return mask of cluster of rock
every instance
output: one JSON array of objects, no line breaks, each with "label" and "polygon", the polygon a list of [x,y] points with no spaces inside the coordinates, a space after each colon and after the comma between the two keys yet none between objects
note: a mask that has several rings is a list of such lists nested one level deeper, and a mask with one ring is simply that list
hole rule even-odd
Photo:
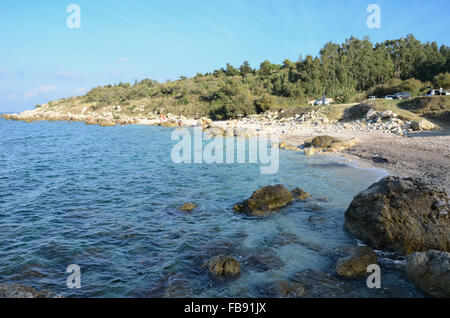
[{"label": "cluster of rock", "polygon": [[435,125],[424,119],[417,121],[405,121],[397,114],[389,110],[378,112],[370,108],[364,118],[353,121],[340,121],[328,119],[324,110],[320,109],[310,111],[303,114],[297,114],[292,117],[286,118],[282,116],[282,112],[267,112],[263,114],[249,116],[242,119],[241,123],[255,126],[259,130],[266,128],[272,128],[283,133],[291,133],[303,129],[313,129],[316,131],[333,131],[337,132],[345,130],[370,132],[371,131],[378,131],[386,133],[390,133],[403,136],[416,131],[430,130],[435,129]]},{"label": "cluster of rock", "polygon": [[422,118],[420,121],[405,121],[400,118],[399,115],[389,110],[381,112],[376,111],[370,108],[362,121],[356,121],[355,124],[359,124],[360,128],[364,126],[367,130],[365,131],[378,130],[385,132],[390,132],[399,135],[405,135],[414,131],[420,131],[436,129],[435,128],[434,124]]},{"label": "cluster of rock", "polygon": [[38,291],[35,289],[30,287],[17,284],[0,284],[0,298],[60,298],[61,296],[52,292],[46,290],[44,291]]},{"label": "cluster of rock", "polygon": [[419,179],[389,176],[379,181],[360,193],[355,197],[345,213],[345,227],[351,234],[367,243],[374,248],[391,251],[401,254],[407,255],[406,270],[408,276],[413,283],[429,294],[436,297],[450,297],[450,215],[449,200],[445,190],[431,183],[427,183]]},{"label": "cluster of rock", "polygon": [[94,112],[74,114],[69,112],[67,113],[61,113],[54,111],[45,109],[38,111],[28,111],[28,110],[18,114],[14,113],[10,114],[4,114],[0,115],[7,120],[15,120],[28,122],[45,120],[48,121],[63,121],[84,122],[88,125],[113,126],[120,125],[133,124],[137,123],[139,119],[134,117],[120,116],[122,117],[114,116],[112,112],[108,112],[100,114]]},{"label": "cluster of rock", "polygon": [[243,128],[236,126],[232,126],[230,125],[224,128],[220,126],[214,126],[208,125],[206,126],[202,125],[204,133],[213,137],[253,137],[257,135],[256,131],[252,129],[247,128]]}]

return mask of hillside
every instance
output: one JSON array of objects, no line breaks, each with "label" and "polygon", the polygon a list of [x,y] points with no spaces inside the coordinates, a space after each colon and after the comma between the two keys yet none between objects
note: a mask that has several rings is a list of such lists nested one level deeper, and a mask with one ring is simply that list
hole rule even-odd
[{"label": "hillside", "polygon": [[373,95],[380,97],[401,91],[409,91],[414,97],[422,94],[432,87],[450,88],[450,48],[444,45],[439,47],[436,43],[421,43],[409,34],[406,38],[373,44],[367,37],[362,40],[352,37],[341,44],[327,43],[322,49],[318,57],[307,56],[295,62],[286,60],[280,65],[265,61],[255,70],[246,61],[238,68],[227,64],[225,68],[190,78],[181,77],[179,80],[162,83],[147,79],[132,84],[126,83],[96,87],[83,96],[67,98],[36,106],[63,113],[79,113],[83,111],[99,113],[111,111],[112,106],[120,114],[128,116],[145,117],[149,114],[170,113],[189,117],[204,116],[217,120],[233,118],[240,114],[245,116],[272,110],[286,109],[308,105],[310,101],[326,96],[332,98],[336,104],[357,103]]}]

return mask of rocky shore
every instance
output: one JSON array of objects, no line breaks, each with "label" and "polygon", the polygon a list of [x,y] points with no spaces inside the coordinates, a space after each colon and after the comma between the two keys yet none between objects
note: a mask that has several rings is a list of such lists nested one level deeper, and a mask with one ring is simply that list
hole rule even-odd
[{"label": "rocky shore", "polygon": [[[450,168],[450,134],[448,130],[439,129],[428,120],[406,121],[391,111],[378,112],[370,108],[361,119],[350,121],[332,121],[318,110],[286,118],[280,113],[269,112],[237,120],[214,122],[206,118],[187,119],[181,116],[168,115],[163,118],[156,114],[143,118],[118,115],[118,111],[99,114],[92,113],[64,114],[39,109],[18,114],[3,114],[4,119],[31,122],[37,120],[64,121],[83,121],[87,124],[106,126],[133,124],[159,125],[164,127],[201,126],[204,132],[214,137],[229,137],[233,136],[250,137],[264,135],[282,142],[274,144],[282,150],[303,152],[307,155],[316,155],[326,153],[338,153],[351,159],[358,157],[399,177],[389,176],[356,195],[345,214],[345,228],[351,236],[363,242],[364,246],[350,248],[336,260],[333,273],[305,269],[286,281],[281,281],[271,287],[280,297],[295,297],[338,296],[343,289],[352,289],[349,281],[365,279],[367,265],[379,263],[378,254],[390,251],[406,258],[406,264],[403,269],[411,282],[429,295],[435,297],[450,297],[450,211],[448,193],[450,186],[448,172]],[[234,212],[260,217],[273,213],[298,200],[310,200],[311,195],[300,189],[289,190],[280,184],[255,190],[252,196],[234,206]],[[246,265],[231,255],[218,254],[204,262],[203,268],[214,277],[237,279]],[[40,294],[32,290],[2,285],[0,293],[4,297],[26,297]],[[186,203],[179,210],[192,211],[197,207],[191,203]]]}]

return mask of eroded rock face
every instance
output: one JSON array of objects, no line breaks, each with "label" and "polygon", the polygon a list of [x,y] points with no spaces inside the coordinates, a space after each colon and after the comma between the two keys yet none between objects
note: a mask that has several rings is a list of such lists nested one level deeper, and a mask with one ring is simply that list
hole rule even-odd
[{"label": "eroded rock face", "polygon": [[255,191],[250,198],[234,206],[234,210],[238,212],[242,212],[251,214],[256,215],[265,215],[272,211],[276,210],[285,206],[293,202],[294,198],[291,192],[282,185],[278,184],[279,185],[271,186],[272,185],[267,186]]},{"label": "eroded rock face", "polygon": [[407,256],[406,271],[409,278],[415,285],[419,287],[427,293],[434,297],[443,297],[447,298],[450,297],[450,254],[447,252],[432,250],[424,252],[415,252]]},{"label": "eroded rock face", "polygon": [[432,249],[450,251],[450,232],[449,201],[445,190],[432,184],[426,183],[419,179],[389,176],[374,184],[364,191],[360,193],[355,197],[345,213],[345,228],[356,237],[368,243],[374,248],[390,250],[403,254],[407,254],[417,251],[424,251]]},{"label": "eroded rock face", "polygon": [[341,258],[337,261],[335,270],[337,274],[345,278],[352,279],[360,279],[364,278],[367,274],[367,267],[372,264],[377,264],[377,256],[375,252],[370,248],[366,246],[360,246],[352,255],[345,257]]},{"label": "eroded rock face", "polygon": [[7,285],[9,284],[0,284],[0,298],[59,298],[60,296],[56,294],[49,291],[38,291],[30,287],[17,284]]},{"label": "eroded rock face", "polygon": [[229,256],[223,255],[219,255],[212,259],[209,263],[209,269],[210,273],[217,276],[226,277],[232,277],[236,276],[240,274],[240,263],[234,258]]}]

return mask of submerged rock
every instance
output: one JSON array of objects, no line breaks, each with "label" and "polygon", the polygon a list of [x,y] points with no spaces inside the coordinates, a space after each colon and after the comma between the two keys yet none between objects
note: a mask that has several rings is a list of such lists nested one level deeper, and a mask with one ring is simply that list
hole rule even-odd
[{"label": "submerged rock", "polygon": [[355,197],[345,213],[345,228],[356,237],[367,242],[375,248],[391,250],[403,254],[407,254],[417,251],[424,251],[432,249],[450,251],[450,224],[448,198],[445,190],[432,184],[426,183],[418,179],[389,176],[374,184],[364,191],[360,193]]},{"label": "submerged rock", "polygon": [[209,263],[209,271],[214,275],[224,277],[231,277],[239,275],[241,270],[239,261],[232,257],[224,255],[219,255],[212,259]]},{"label": "submerged rock", "polygon": [[305,293],[302,295],[305,297],[344,297],[354,296],[354,289],[352,284],[348,281],[344,281],[339,279],[328,273],[318,270],[309,269],[299,272],[292,276],[291,281],[305,286]]},{"label": "submerged rock", "polygon": [[250,198],[234,206],[234,210],[238,212],[242,212],[257,215],[265,215],[272,211],[283,207],[293,202],[294,198],[291,192],[286,189],[283,185],[280,184],[273,186],[270,185],[255,191]]},{"label": "submerged rock", "polygon": [[306,290],[306,287],[302,284],[296,282],[280,281],[276,283],[276,285],[278,293],[283,297],[300,297],[304,295]]},{"label": "submerged rock", "polygon": [[310,193],[303,190],[299,188],[296,188],[291,191],[291,192],[295,200],[304,200],[310,197],[311,196]]},{"label": "submerged rock", "polygon": [[408,255],[406,265],[406,271],[410,280],[417,286],[433,297],[439,297],[446,298],[450,297],[450,254],[447,252],[432,250],[424,252],[418,252]]},{"label": "submerged rock", "polygon": [[366,246],[360,246],[352,255],[342,258],[337,261],[335,270],[337,274],[343,277],[350,279],[359,279],[364,278],[367,274],[367,267],[372,264],[377,264],[377,256],[375,252],[370,248]]},{"label": "submerged rock", "polygon": [[192,203],[184,203],[180,208],[180,210],[185,211],[191,211],[196,208],[196,205]]},{"label": "submerged rock", "polygon": [[9,284],[0,284],[0,298],[60,298],[60,296],[52,292],[48,291],[38,291],[35,289],[30,287],[17,284],[7,285]]}]

